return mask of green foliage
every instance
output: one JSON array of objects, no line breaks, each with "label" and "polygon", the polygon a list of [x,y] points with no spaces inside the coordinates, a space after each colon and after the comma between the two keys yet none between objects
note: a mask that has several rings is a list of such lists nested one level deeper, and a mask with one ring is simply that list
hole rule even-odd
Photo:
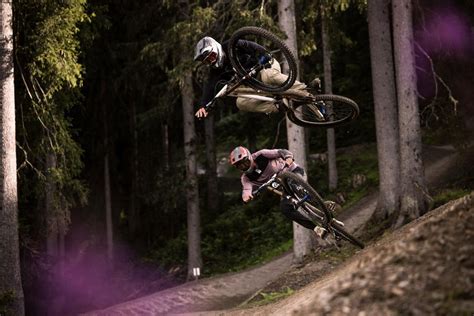
[{"label": "green foliage", "polygon": [[[81,52],[81,44],[79,40],[80,27],[85,23],[90,23],[92,14],[86,13],[86,0],[72,0],[67,2],[45,1],[19,1],[15,3],[14,10],[18,26],[15,30],[17,40],[17,65],[19,69],[16,89],[20,96],[17,100],[20,109],[18,118],[19,161],[21,192],[24,188],[22,178],[26,177],[35,182],[32,192],[36,192],[36,199],[42,200],[44,196],[44,188],[47,173],[55,186],[55,206],[68,223],[69,215],[68,211],[73,205],[85,203],[87,191],[79,176],[83,166],[81,158],[82,150],[74,138],[76,133],[69,113],[82,100],[81,89],[84,69],[79,60]],[[45,160],[48,155],[55,156],[56,167],[51,170],[45,170]],[[35,177],[31,178],[31,169]]]},{"label": "green foliage", "polygon": [[29,46],[33,51],[32,58],[27,67],[31,76],[38,80],[43,87],[44,99],[52,99],[54,94],[65,88],[74,88],[82,85],[82,65],[78,63],[78,58],[80,51],[80,44],[77,39],[77,35],[80,30],[80,23],[87,23],[91,21],[90,16],[85,12],[86,0],[72,0],[58,4],[57,1],[45,1],[47,0],[25,3],[26,7],[31,10],[30,15],[38,22],[27,36],[27,41]]},{"label": "green foliage", "polygon": [[[231,206],[223,206],[225,211],[212,221],[203,224],[202,231],[202,253],[204,264],[204,275],[210,275],[232,271],[237,271],[266,261],[288,250],[292,246],[291,233],[291,222],[282,215],[277,206],[278,199],[275,195],[266,194],[248,205],[239,204]],[[148,256],[151,260],[156,260],[167,265],[171,265],[179,263],[184,264],[186,260],[186,233],[184,229],[179,236],[165,245],[153,250]]]},{"label": "green foliage", "polygon": [[[338,171],[338,187],[336,191],[346,193],[346,204],[342,205],[345,208],[349,207],[378,186],[378,169],[376,148],[375,144],[356,146],[352,148],[347,148],[346,152],[337,154],[336,158]],[[321,195],[328,199],[333,199],[335,198],[329,190],[327,184],[327,164],[320,161],[310,161],[308,175],[309,181],[318,191]],[[355,190],[352,186],[352,178],[354,174],[361,174],[365,176],[366,180],[365,184]]]}]

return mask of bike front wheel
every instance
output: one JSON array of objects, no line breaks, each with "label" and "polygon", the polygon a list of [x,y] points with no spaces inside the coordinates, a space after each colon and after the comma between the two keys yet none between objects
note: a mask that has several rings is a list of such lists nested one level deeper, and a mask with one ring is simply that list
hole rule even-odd
[{"label": "bike front wheel", "polygon": [[291,172],[282,172],[279,176],[286,192],[293,196],[300,201],[304,200],[317,210],[310,210],[308,214],[316,224],[321,225],[327,229],[330,229],[336,237],[344,239],[361,248],[364,248],[364,244],[358,239],[345,230],[336,220],[335,222],[332,212],[327,207],[322,198],[312,186],[307,183],[301,176]]},{"label": "bike front wheel", "polygon": [[295,82],[297,75],[297,67],[294,55],[286,44],[274,34],[262,28],[256,27],[242,27],[233,33],[229,41],[229,59],[233,67],[238,74],[243,77],[247,76],[252,68],[258,65],[259,56],[251,56],[245,49],[246,41],[252,42],[261,46],[265,49],[267,54],[273,58],[270,62],[270,66],[273,60],[277,60],[281,67],[285,67],[286,80],[282,80],[281,76],[274,76],[275,79],[263,81],[260,74],[246,79],[245,84],[255,89],[273,93],[280,93],[290,88]]},{"label": "bike front wheel", "polygon": [[292,105],[288,112],[288,118],[297,125],[307,127],[313,127],[317,126],[330,128],[344,124],[356,118],[359,114],[359,108],[356,102],[346,97],[342,96],[329,94],[321,94],[303,98],[299,97],[292,99]]}]

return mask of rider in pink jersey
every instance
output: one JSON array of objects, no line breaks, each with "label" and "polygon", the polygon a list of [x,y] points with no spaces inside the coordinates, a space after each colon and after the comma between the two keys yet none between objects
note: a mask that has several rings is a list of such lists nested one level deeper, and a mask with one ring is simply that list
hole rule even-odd
[{"label": "rider in pink jersey", "polygon": [[[242,172],[241,178],[242,188],[242,199],[246,204],[253,198],[252,193],[254,186],[258,187],[270,179],[276,173],[285,169],[298,174],[304,177],[305,172],[303,168],[297,165],[294,161],[292,153],[285,149],[263,149],[251,154],[247,148],[238,145],[230,154],[229,161],[234,166]],[[288,218],[296,222],[304,227],[315,231],[319,237],[325,239],[327,232],[323,227],[317,226],[303,214],[296,210],[294,205],[285,197],[281,197],[280,208],[283,214]]]}]

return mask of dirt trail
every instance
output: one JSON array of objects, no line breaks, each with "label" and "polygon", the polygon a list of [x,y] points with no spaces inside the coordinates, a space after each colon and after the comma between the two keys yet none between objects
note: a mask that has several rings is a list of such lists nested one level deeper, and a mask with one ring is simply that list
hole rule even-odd
[{"label": "dirt trail", "polygon": [[[242,272],[229,274],[207,279],[191,282],[137,299],[116,305],[103,310],[89,312],[85,315],[151,315],[175,313],[184,313],[193,311],[216,310],[234,307],[245,300],[290,269],[292,261],[292,253],[288,253],[268,263]],[[449,169],[456,164],[458,156],[452,148],[431,147],[427,152],[427,168],[428,182],[433,184],[444,175],[442,170]],[[340,215],[349,231],[355,231],[363,225],[370,217],[375,209],[377,194],[373,193],[363,199]],[[331,284],[331,278],[324,278],[321,284]],[[356,258],[361,255],[357,253]]]}]

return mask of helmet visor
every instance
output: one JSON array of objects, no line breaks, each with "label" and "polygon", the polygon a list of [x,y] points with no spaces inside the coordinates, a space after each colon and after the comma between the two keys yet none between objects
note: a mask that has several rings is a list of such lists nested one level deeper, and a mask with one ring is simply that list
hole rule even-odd
[{"label": "helmet visor", "polygon": [[242,171],[248,171],[251,165],[251,162],[247,157],[239,161],[234,164],[236,168]]}]

